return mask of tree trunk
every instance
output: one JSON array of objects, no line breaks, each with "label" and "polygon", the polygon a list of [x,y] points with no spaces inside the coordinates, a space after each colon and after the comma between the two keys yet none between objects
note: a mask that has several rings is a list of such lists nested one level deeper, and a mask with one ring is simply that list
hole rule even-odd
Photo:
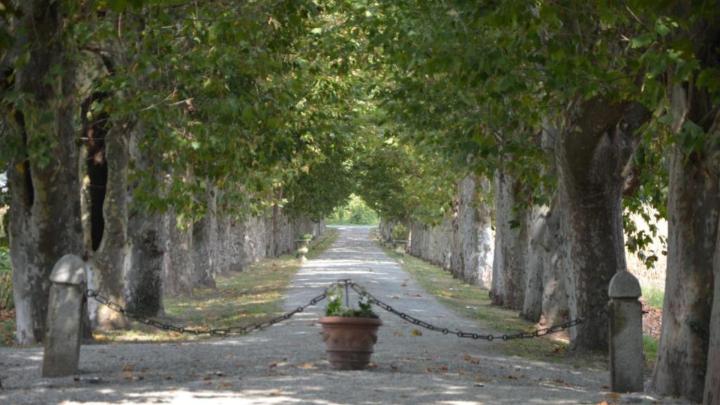
[{"label": "tree trunk", "polygon": [[[99,247],[92,258],[93,276],[89,282],[90,287],[97,290],[114,302],[124,306],[126,302],[125,298],[123,277],[128,265],[128,229],[127,182],[129,158],[129,130],[119,127],[109,130],[104,137],[105,145],[104,159],[107,164],[107,181],[104,189],[105,193],[101,218],[94,218],[93,221],[102,221],[104,225],[102,235],[93,235],[93,240],[99,240]],[[129,326],[124,316],[89,299],[89,311],[93,325],[102,329],[123,328]]]},{"label": "tree trunk", "polygon": [[626,270],[621,199],[624,181],[622,173],[634,151],[639,138],[633,134],[648,117],[646,110],[638,104],[610,104],[598,98],[580,103],[570,119],[570,123],[557,138],[555,149],[558,178],[558,192],[567,204],[563,221],[563,231],[567,239],[569,273],[568,284],[570,317],[584,319],[582,324],[570,330],[572,347],[577,350],[606,350],[608,344],[607,291],[610,279],[615,273]]},{"label": "tree trunk", "polygon": [[684,153],[675,147],[672,153],[670,168],[670,186],[668,208],[669,223],[668,244],[668,265],[666,276],[662,331],[657,362],[653,377],[653,388],[663,395],[683,396],[696,401],[702,400],[708,345],[708,333],[713,291],[713,245],[717,242],[718,218],[720,211],[720,192],[717,179],[708,178],[701,163],[693,158],[687,160]]},{"label": "tree trunk", "polygon": [[192,295],[194,266],[193,261],[193,242],[192,238],[193,232],[192,225],[188,225],[186,229],[178,226],[176,213],[172,209],[168,214],[168,234],[169,246],[164,256],[162,285],[165,293],[172,295]]},{"label": "tree trunk", "polygon": [[525,280],[525,294],[521,313],[521,317],[533,322],[538,322],[541,318],[544,287],[543,281],[546,268],[548,267],[546,262],[548,249],[543,242],[547,239],[548,228],[547,221],[547,217],[549,209],[546,207],[533,207],[530,217],[529,230],[529,236]]},{"label": "tree trunk", "polygon": [[[124,292],[128,310],[135,314],[143,316],[153,316],[163,312],[162,299],[163,295],[162,280],[168,241],[168,218],[166,213],[152,211],[138,203],[133,202],[131,208],[128,212],[128,264],[124,273]],[[154,179],[158,185],[162,185],[165,174],[156,162],[160,159],[156,151],[145,149],[143,145],[145,138],[150,135],[139,125],[133,134],[129,151],[134,170]],[[131,188],[129,197],[131,201],[133,197]]]},{"label": "tree trunk", "polygon": [[129,220],[130,250],[129,265],[125,274],[125,292],[128,310],[135,314],[143,316],[154,316],[163,312],[163,306],[162,301],[163,293],[162,276],[164,268],[168,236],[167,228],[168,226],[167,215],[160,213],[135,210],[131,214]]},{"label": "tree trunk", "polygon": [[27,98],[17,109],[15,116],[18,130],[14,135],[24,149],[19,156],[23,156],[12,163],[7,174],[11,193],[9,232],[16,312],[16,336],[19,344],[36,343],[44,338],[49,286],[49,274],[56,261],[65,254],[83,255],[82,232],[80,217],[80,191],[78,175],[78,147],[73,122],[76,104],[73,97],[75,89],[73,59],[63,47],[63,27],[60,2],[36,0],[22,3],[22,17],[19,30],[24,36],[19,39],[18,46],[28,47],[29,59],[16,73],[16,86]]},{"label": "tree trunk", "polygon": [[[707,368],[705,381],[704,404],[709,405],[715,405],[720,404],[720,231],[718,231],[718,238],[715,244],[714,267],[714,284],[713,305],[709,329],[710,338],[707,361]],[[720,230],[720,222],[716,227]]]},{"label": "tree trunk", "polygon": [[496,224],[495,247],[493,267],[492,287],[490,293],[493,304],[515,309],[522,309],[525,291],[525,272],[528,236],[528,216],[526,208],[518,201],[520,186],[519,182],[506,173],[498,171],[495,180]]},{"label": "tree trunk", "polygon": [[[657,361],[652,380],[652,389],[664,395],[682,396],[697,401],[702,401],[707,368],[712,371],[714,366],[707,363],[710,334],[710,323],[713,301],[713,270],[718,238],[718,219],[720,215],[720,184],[717,177],[720,172],[717,167],[718,151],[717,123],[702,126],[709,136],[704,149],[687,152],[680,145],[675,145],[670,154],[668,216],[668,254],[662,329]],[[674,87],[671,96],[675,127],[678,132],[687,118],[700,125],[708,110],[700,98],[687,100],[685,89],[678,85]],[[712,356],[717,351],[713,347]]]},{"label": "tree trunk", "polygon": [[567,279],[570,271],[567,259],[567,247],[562,229],[565,217],[563,200],[557,194],[551,204],[550,210],[544,217],[544,223],[545,229],[538,243],[542,248],[544,270],[543,276],[542,314],[540,323],[546,326],[556,325],[567,321],[569,317]]},{"label": "tree trunk", "polygon": [[210,190],[207,192],[208,206],[207,213],[201,220],[193,224],[193,236],[192,243],[194,250],[194,270],[195,274],[194,281],[196,285],[214,288],[215,284],[216,264],[214,256],[215,252],[215,241],[217,234],[217,223],[215,197],[214,191]]},{"label": "tree trunk", "polygon": [[485,202],[478,197],[478,188],[486,195],[490,186],[487,179],[478,179],[474,176],[466,176],[459,184],[459,199],[457,220],[458,224],[456,237],[459,245],[459,251],[461,271],[459,275],[464,281],[489,289],[492,275],[493,236],[491,226],[491,209]]}]

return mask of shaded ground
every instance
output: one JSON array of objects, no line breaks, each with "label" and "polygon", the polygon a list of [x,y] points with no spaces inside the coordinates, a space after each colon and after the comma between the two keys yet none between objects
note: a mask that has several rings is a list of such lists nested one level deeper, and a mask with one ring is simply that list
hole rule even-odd
[{"label": "shaded ground", "polygon": [[[76,378],[42,379],[39,374],[42,352],[40,348],[18,349],[0,348],[0,367],[4,389],[0,393],[0,404],[93,402],[112,403],[245,403],[249,404],[300,403],[316,404],[431,403],[462,404],[470,403],[507,404],[523,403],[586,404],[649,401],[643,396],[622,397],[607,393],[607,371],[599,369],[579,369],[567,365],[503,356],[496,343],[463,340],[427,331],[416,332],[414,327],[386,313],[381,313],[384,324],[380,331],[373,368],[367,371],[340,372],[329,369],[315,321],[323,308],[314,308],[283,324],[249,336],[181,343],[92,345],[83,347],[81,357],[82,374]],[[488,333],[483,326],[455,315],[422,290],[398,265],[368,240],[368,228],[344,227],[337,242],[317,259],[308,261],[294,279],[285,304],[286,309],[294,308],[321,292],[328,283],[337,279],[351,277],[379,298],[392,303],[396,308],[433,323]]]}]

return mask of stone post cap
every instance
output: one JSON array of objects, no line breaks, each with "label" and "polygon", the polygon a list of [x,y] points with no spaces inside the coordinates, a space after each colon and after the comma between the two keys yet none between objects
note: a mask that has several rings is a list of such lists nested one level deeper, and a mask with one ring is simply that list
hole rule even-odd
[{"label": "stone post cap", "polygon": [[608,294],[610,298],[639,298],[642,294],[640,285],[638,279],[628,271],[620,271],[615,274],[611,280],[609,286]]},{"label": "stone post cap", "polygon": [[86,264],[79,256],[68,254],[58,260],[53,269],[50,276],[50,281],[54,283],[58,283],[78,285],[85,283],[86,279]]}]

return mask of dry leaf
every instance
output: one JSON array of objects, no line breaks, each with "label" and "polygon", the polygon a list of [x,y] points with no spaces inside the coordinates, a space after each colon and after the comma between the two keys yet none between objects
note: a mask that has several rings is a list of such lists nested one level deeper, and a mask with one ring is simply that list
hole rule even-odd
[{"label": "dry leaf", "polygon": [[413,336],[422,336],[422,332],[418,329],[414,328],[416,329],[412,329],[411,334]]},{"label": "dry leaf", "polygon": [[314,364],[309,362],[307,362],[302,364],[301,364],[297,366],[298,368],[303,369],[314,369],[316,368]]}]

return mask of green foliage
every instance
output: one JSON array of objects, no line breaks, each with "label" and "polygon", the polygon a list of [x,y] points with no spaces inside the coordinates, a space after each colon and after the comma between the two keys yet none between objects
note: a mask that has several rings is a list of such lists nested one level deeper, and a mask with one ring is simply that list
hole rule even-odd
[{"label": "green foliage", "polygon": [[646,368],[652,370],[657,362],[658,351],[659,341],[651,336],[643,335],[643,348],[645,363]]},{"label": "green foliage", "polygon": [[649,306],[658,309],[662,310],[664,302],[665,295],[665,291],[660,288],[651,287],[647,288],[644,288],[642,292],[642,298],[645,303]]},{"label": "green foliage", "polygon": [[330,224],[342,224],[365,225],[373,225],[379,223],[379,218],[376,212],[371,209],[361,198],[354,194],[351,194],[347,203],[341,206],[336,207],[330,216],[325,221]]},{"label": "green foliage", "polygon": [[326,316],[352,317],[375,318],[379,316],[372,311],[371,305],[366,296],[361,296],[358,302],[358,309],[344,306],[344,294],[341,286],[336,286],[329,289],[327,299]]},{"label": "green foliage", "polygon": [[392,235],[393,240],[408,240],[409,236],[409,231],[406,226],[400,223],[397,224],[392,227]]},{"label": "green foliage", "polygon": [[0,246],[0,309],[10,310],[14,308],[13,295],[12,272],[8,248]]}]

